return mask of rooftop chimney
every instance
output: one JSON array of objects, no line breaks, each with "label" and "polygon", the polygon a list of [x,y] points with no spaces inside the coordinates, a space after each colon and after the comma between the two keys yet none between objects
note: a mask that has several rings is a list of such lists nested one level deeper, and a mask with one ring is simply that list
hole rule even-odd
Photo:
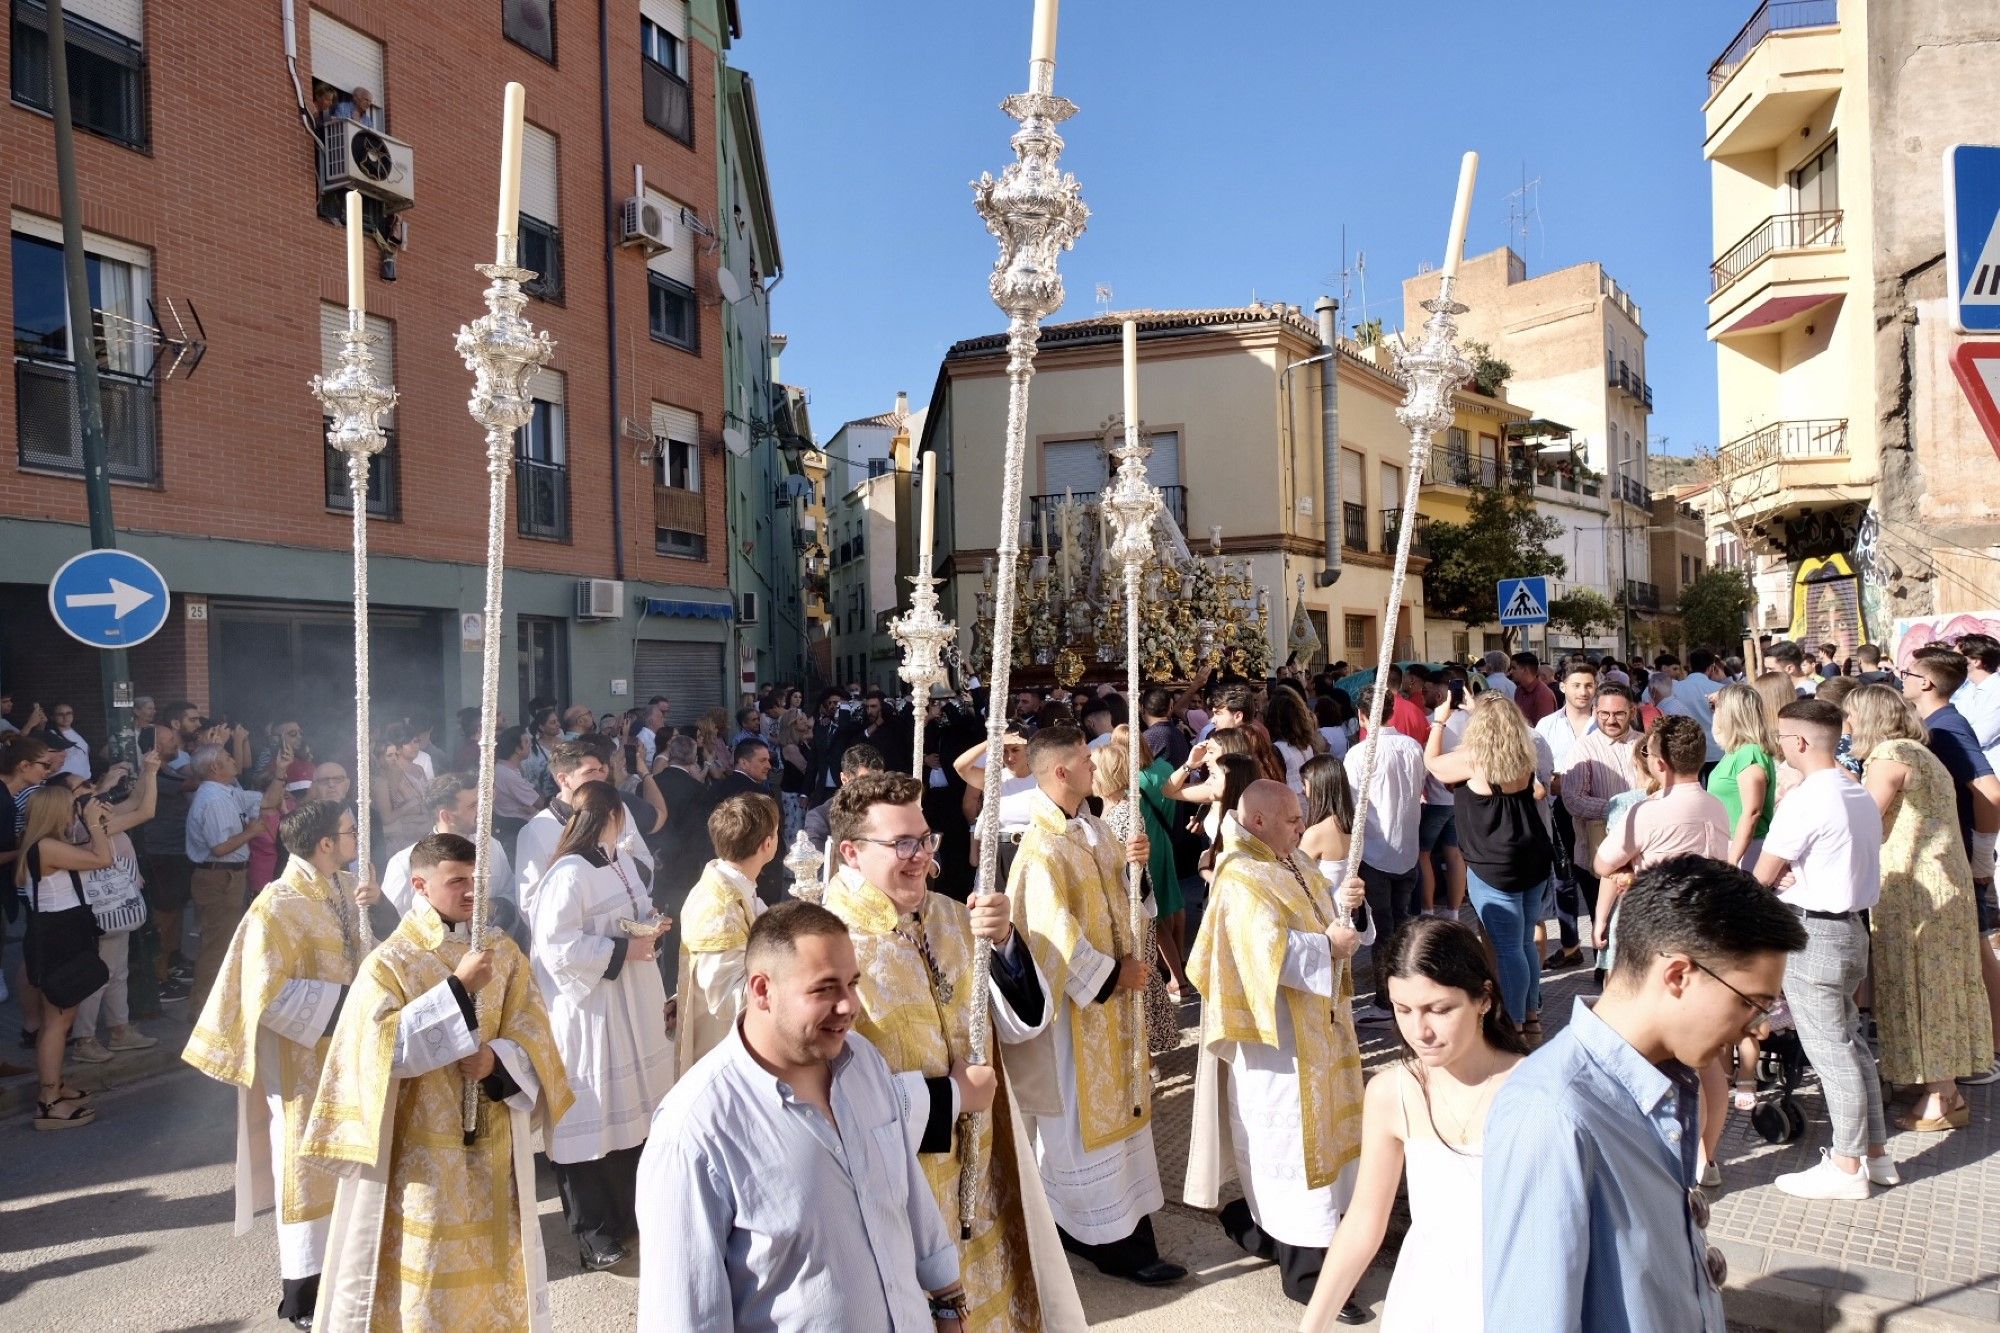
[{"label": "rooftop chimney", "polygon": [[896,395],[895,414],[899,417],[907,416],[909,412],[909,397],[907,391],[899,390]]}]

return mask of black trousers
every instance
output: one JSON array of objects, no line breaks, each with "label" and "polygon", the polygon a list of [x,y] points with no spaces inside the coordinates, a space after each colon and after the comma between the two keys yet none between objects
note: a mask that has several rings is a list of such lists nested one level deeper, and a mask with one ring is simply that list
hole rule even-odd
[{"label": "black trousers", "polygon": [[301,1279],[282,1279],[282,1299],[277,1311],[278,1317],[289,1321],[301,1317],[310,1318],[315,1314],[317,1296],[321,1275],[317,1273]]},{"label": "black trousers", "polygon": [[635,1206],[636,1176],[643,1145],[611,1152],[602,1158],[576,1163],[553,1163],[564,1213],[574,1233],[606,1245],[621,1244],[637,1233]]},{"label": "black trousers", "polygon": [[1293,1246],[1276,1240],[1262,1231],[1255,1221],[1247,1201],[1238,1199],[1224,1206],[1218,1214],[1222,1228],[1232,1241],[1251,1255],[1274,1262],[1279,1267],[1282,1289],[1288,1298],[1301,1305],[1309,1303],[1327,1256],[1326,1248]]},{"label": "black trousers", "polygon": [[1594,918],[1599,887],[1598,877],[1588,869],[1574,863],[1575,829],[1573,820],[1558,796],[1552,806],[1553,840],[1556,853],[1557,898],[1561,948],[1567,951],[1579,947],[1578,918],[1587,913]]},{"label": "black trousers", "polygon": [[1084,1243],[1059,1230],[1061,1242],[1065,1249],[1089,1260],[1102,1272],[1115,1276],[1130,1274],[1158,1260],[1159,1255],[1150,1217],[1143,1217],[1132,1234],[1122,1240],[1101,1244]]}]

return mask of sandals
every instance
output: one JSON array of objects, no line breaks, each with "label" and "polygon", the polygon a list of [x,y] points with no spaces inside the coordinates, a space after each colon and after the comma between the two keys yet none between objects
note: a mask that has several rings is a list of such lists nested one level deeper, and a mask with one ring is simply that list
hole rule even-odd
[{"label": "sandals", "polygon": [[54,1131],[74,1128],[93,1123],[97,1113],[94,1108],[79,1105],[66,1115],[56,1115],[56,1109],[67,1099],[59,1097],[55,1102],[37,1102],[37,1114],[34,1120],[34,1128],[38,1131]]},{"label": "sandals", "polygon": [[1542,1022],[1539,1017],[1533,1017],[1525,1020],[1522,1026],[1522,1034],[1531,1048],[1538,1048],[1542,1043],[1544,1038]]},{"label": "sandals", "polygon": [[1737,1080],[1734,1086],[1732,1099],[1734,1108],[1739,1111],[1748,1112],[1755,1109],[1757,1102],[1755,1083],[1747,1080]]},{"label": "sandals", "polygon": [[1905,1132],[1931,1133],[1966,1128],[1971,1120],[1969,1103],[1962,1101],[1955,1107],[1945,1110],[1943,1114],[1935,1117],[1920,1117],[1913,1112],[1896,1117],[1895,1124]]}]

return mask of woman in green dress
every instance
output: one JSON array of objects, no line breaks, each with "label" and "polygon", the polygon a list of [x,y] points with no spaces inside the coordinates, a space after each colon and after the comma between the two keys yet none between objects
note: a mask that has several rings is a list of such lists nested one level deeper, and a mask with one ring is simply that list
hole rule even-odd
[{"label": "woman in green dress", "polygon": [[1954,1080],[1989,1068],[1992,1028],[1976,950],[1986,946],[1979,934],[1968,857],[1958,830],[1955,788],[1948,772],[1927,747],[1925,726],[1898,691],[1880,684],[1857,688],[1845,701],[1844,718],[1853,754],[1864,762],[1864,782],[1882,812],[1881,898],[1870,914],[1874,1011],[1879,1031],[1881,1076],[1891,1084],[1923,1086],[1917,1105],[1897,1119],[1901,1129],[1925,1132],[1962,1128],[1969,1123],[1969,1107]]},{"label": "woman in green dress", "polygon": [[1763,697],[1751,686],[1739,684],[1724,687],[1713,695],[1713,736],[1725,753],[1708,777],[1707,790],[1723,803],[1732,835],[1729,856],[1731,863],[1748,870],[1754,869],[1777,802],[1777,779],[1773,719],[1768,714]]}]

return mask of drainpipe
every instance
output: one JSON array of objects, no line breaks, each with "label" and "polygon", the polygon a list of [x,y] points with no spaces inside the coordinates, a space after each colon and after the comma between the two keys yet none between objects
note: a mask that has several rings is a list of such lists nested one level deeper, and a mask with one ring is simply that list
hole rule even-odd
[{"label": "drainpipe", "polygon": [[1324,588],[1338,582],[1341,572],[1339,465],[1339,429],[1337,375],[1337,323],[1338,301],[1328,296],[1320,296],[1314,307],[1325,358],[1320,364],[1323,491],[1322,498],[1325,551],[1324,566],[1315,579],[1316,586]]},{"label": "drainpipe", "polygon": [[626,579],[622,519],[622,456],[624,440],[621,422],[621,391],[618,346],[619,327],[616,262],[617,244],[612,229],[617,206],[612,176],[612,119],[609,20],[607,0],[599,0],[601,118],[600,135],[603,208],[602,218],[606,287],[605,308],[606,312],[610,457],[611,518],[615,580]]}]

